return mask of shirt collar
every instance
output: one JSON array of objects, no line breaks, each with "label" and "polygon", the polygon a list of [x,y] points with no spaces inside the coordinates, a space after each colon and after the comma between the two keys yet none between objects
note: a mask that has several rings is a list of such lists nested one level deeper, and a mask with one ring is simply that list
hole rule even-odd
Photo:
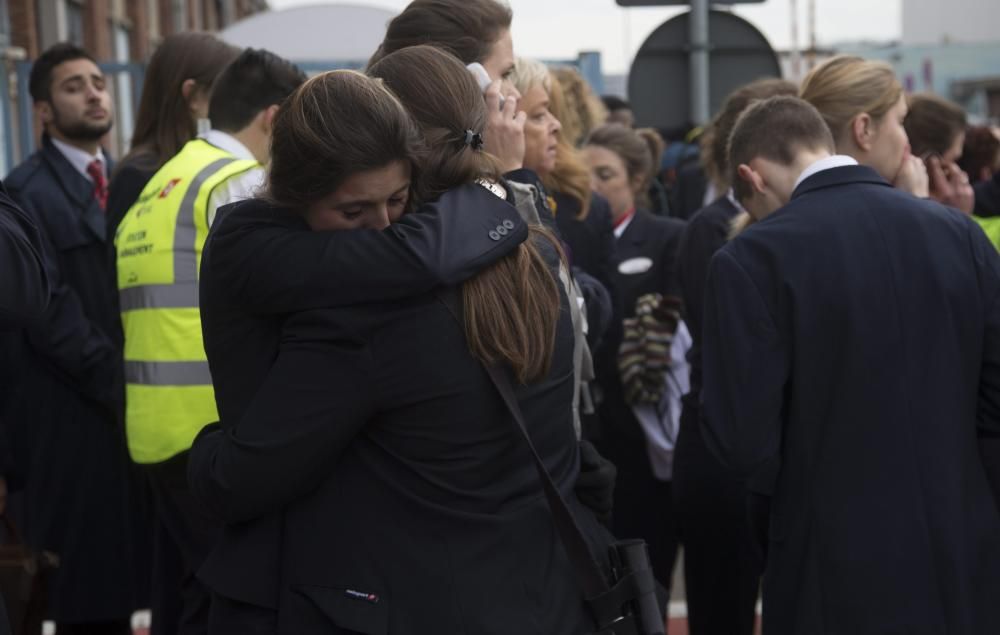
[{"label": "shirt collar", "polygon": [[241,142],[231,135],[216,129],[212,129],[200,137],[205,141],[214,146],[231,154],[238,159],[257,161],[250,150]]},{"label": "shirt collar", "polygon": [[728,200],[736,209],[738,211],[742,213],[748,213],[742,204],[737,200],[735,196],[734,189],[730,188],[727,192],[726,196]]},{"label": "shirt collar", "polygon": [[636,208],[633,208],[615,222],[613,231],[616,239],[621,237],[633,220],[636,214]]},{"label": "shirt collar", "polygon": [[854,158],[844,155],[834,155],[819,160],[813,163],[804,170],[798,178],[793,189],[793,191],[799,187],[806,179],[822,171],[845,166],[858,165],[858,163]]},{"label": "shirt collar", "polygon": [[90,181],[94,182],[87,170],[88,166],[96,159],[101,163],[106,179],[107,177],[107,162],[101,149],[96,155],[92,155],[87,152],[69,144],[50,136],[52,143],[77,171]]}]

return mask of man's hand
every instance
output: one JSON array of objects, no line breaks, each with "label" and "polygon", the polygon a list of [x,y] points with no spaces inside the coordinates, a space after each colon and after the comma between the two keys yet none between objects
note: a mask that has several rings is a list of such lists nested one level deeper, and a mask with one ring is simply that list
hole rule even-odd
[{"label": "man's hand", "polygon": [[500,108],[501,90],[501,81],[494,82],[486,89],[485,96],[487,108],[487,127],[483,134],[485,149],[499,159],[504,173],[522,168],[525,151],[524,127],[527,113],[517,111],[518,97],[509,94]]}]

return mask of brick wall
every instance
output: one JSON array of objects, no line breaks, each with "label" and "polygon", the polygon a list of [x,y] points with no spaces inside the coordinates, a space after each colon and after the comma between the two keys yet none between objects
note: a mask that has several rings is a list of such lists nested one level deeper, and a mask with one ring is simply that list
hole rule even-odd
[{"label": "brick wall", "polygon": [[24,49],[30,59],[39,55],[38,31],[36,24],[35,2],[31,0],[11,0],[8,4],[12,45]]}]

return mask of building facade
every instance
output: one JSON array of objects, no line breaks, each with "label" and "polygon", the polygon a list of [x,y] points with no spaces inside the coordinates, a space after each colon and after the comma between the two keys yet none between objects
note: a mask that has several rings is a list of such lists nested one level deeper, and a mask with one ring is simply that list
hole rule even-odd
[{"label": "building facade", "polygon": [[1000,2],[994,0],[903,0],[902,15],[902,43],[905,47],[950,44],[971,44],[996,43],[1000,38],[997,28],[1000,23]]},{"label": "building facade", "polygon": [[53,44],[67,40],[87,50],[101,63],[114,70],[109,73],[116,109],[116,124],[106,144],[113,155],[119,156],[126,151],[131,134],[135,108],[141,87],[142,65],[163,38],[174,33],[186,31],[219,31],[253,14],[268,10],[266,0],[0,0],[0,177],[5,176],[13,166],[29,154],[38,141],[38,128],[32,117],[30,96],[26,94],[26,75],[31,61]]}]

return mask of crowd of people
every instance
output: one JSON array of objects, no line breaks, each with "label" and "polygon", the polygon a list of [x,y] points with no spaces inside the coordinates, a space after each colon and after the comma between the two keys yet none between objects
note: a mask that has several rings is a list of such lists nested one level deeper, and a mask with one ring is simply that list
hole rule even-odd
[{"label": "crowd of people", "polygon": [[[31,549],[56,553],[60,565],[46,574],[45,613],[60,635],[126,635],[135,610],[151,609],[153,635],[662,633],[679,550],[692,635],[752,635],[762,597],[764,635],[1000,633],[1000,133],[969,124],[962,108],[936,95],[906,95],[889,65],[843,55],[818,66],[800,83],[760,78],[734,90],[705,127],[677,132],[638,128],[627,101],[595,95],[578,72],[516,55],[509,8],[497,0],[414,0],[394,18],[364,71],[332,71],[308,77],[291,62],[265,50],[235,48],[206,33],[171,34],[150,58],[129,152],[116,163],[101,146],[115,119],[106,79],[87,50],[59,43],[33,61],[29,86],[42,133],[40,149],[5,177],[0,195],[0,323],[4,374],[0,396],[0,505]],[[630,538],[644,541],[649,568],[614,556]]]}]

